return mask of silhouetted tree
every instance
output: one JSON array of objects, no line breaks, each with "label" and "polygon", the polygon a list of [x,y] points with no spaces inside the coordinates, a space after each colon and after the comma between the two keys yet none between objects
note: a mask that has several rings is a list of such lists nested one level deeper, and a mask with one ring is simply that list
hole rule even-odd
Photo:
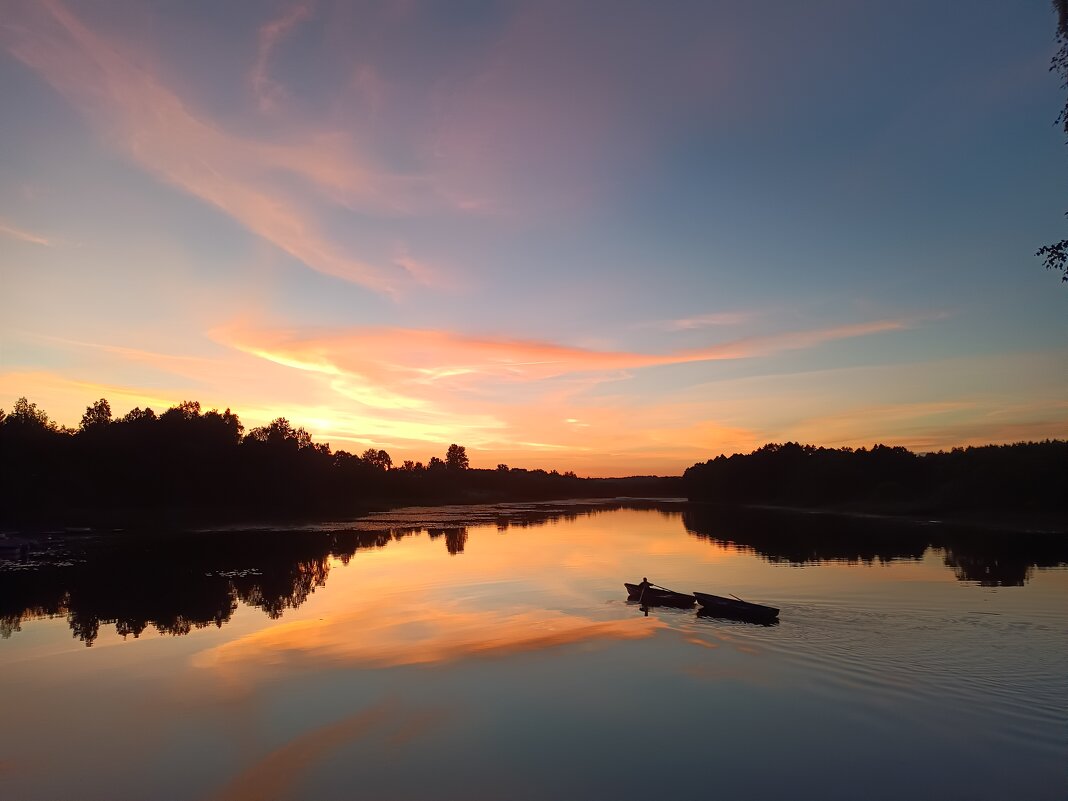
[{"label": "silhouetted tree", "polygon": [[392,466],[392,461],[391,457],[385,450],[369,448],[361,455],[361,459],[366,463],[380,470],[389,470]]},{"label": "silhouetted tree", "polygon": [[201,404],[197,401],[182,401],[182,402],[164,412],[160,417],[161,421],[173,422],[176,421],[189,421],[199,417],[201,412]]},{"label": "silhouetted tree", "polygon": [[[276,514],[318,515],[347,514],[374,506],[422,502],[544,499],[581,496],[678,495],[677,489],[667,490],[677,479],[582,480],[573,475],[516,469],[482,470],[470,468],[465,448],[455,443],[446,454],[448,461],[433,456],[428,467],[410,460],[396,471],[386,450],[370,448],[360,458],[343,450],[333,454],[328,443],[315,443],[308,432],[281,417],[242,436],[245,427],[231,409],[203,411],[199,401],[184,400],[158,416],[150,409],[136,408],[116,419],[106,398],[88,406],[78,433],[58,426],[36,405],[21,397],[10,413],[0,417],[0,522],[106,523],[145,518],[180,526],[191,519]],[[123,622],[124,630],[136,633],[143,622],[132,618]]]},{"label": "silhouetted tree", "polygon": [[310,435],[303,427],[294,428],[286,418],[279,417],[266,426],[258,427],[251,430],[245,439],[275,446],[287,446],[297,449],[308,448],[312,443]]},{"label": "silhouetted tree", "polygon": [[445,461],[446,467],[451,470],[467,470],[469,467],[469,459],[467,455],[465,447],[455,444],[451,444],[447,451]]},{"label": "silhouetted tree", "polygon": [[150,408],[141,409],[136,407],[121,418],[121,422],[130,423],[135,423],[145,421],[155,421],[157,417],[154,411]]},{"label": "silhouetted tree", "polygon": [[241,439],[244,427],[237,415],[231,412],[229,407],[221,414],[214,408],[203,416],[211,430],[220,432],[225,439],[232,444],[237,444]]},{"label": "silhouetted tree", "polygon": [[81,419],[80,428],[83,432],[92,429],[106,426],[112,422],[112,411],[109,403],[106,399],[102,398],[87,408]]},{"label": "silhouetted tree", "polygon": [[955,512],[972,515],[981,510],[1058,513],[1068,508],[1068,498],[1062,490],[1068,482],[1068,443],[1061,441],[962,448],[919,456],[901,447],[875,446],[870,449],[828,449],[794,443],[767,445],[747,455],[721,456],[687,469],[682,480],[689,498],[731,504],[783,504],[806,506],[845,504],[900,513]]},{"label": "silhouetted tree", "polygon": [[[1062,90],[1068,90],[1068,0],[1053,0],[1053,5],[1057,15],[1056,40],[1059,46],[1057,52],[1051,60],[1050,71],[1057,72],[1062,80]],[[1061,124],[1066,135],[1068,135],[1068,99],[1066,102],[1057,119],[1057,123]]]},{"label": "silhouetted tree", "polygon": [[[1052,0],[1057,17],[1056,40],[1059,46],[1051,61],[1050,70],[1059,74],[1062,80],[1061,90],[1068,90],[1068,0]],[[1056,243],[1044,246],[1037,251],[1035,255],[1043,258],[1044,266],[1049,270],[1062,272],[1062,282],[1068,282],[1068,239],[1063,239]],[[1066,135],[1068,135],[1068,99],[1056,120],[1061,125]]]},{"label": "silhouetted tree", "polygon": [[4,419],[5,428],[21,429],[27,431],[53,431],[58,428],[49,418],[47,414],[34,403],[28,401],[27,397],[20,397],[16,402],[10,414]]}]

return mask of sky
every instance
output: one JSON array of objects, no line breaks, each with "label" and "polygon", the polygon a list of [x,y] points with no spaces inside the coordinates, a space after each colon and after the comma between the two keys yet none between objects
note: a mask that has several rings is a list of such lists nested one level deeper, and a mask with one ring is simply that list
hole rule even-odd
[{"label": "sky", "polygon": [[442,456],[450,443],[465,444],[473,467],[518,466],[577,471],[578,475],[676,474],[695,462],[786,440],[829,446],[903,445],[917,451],[1068,436],[1067,287],[1032,254],[1065,234],[1067,145],[1055,119],[1065,97],[1053,72],[1055,17],[1049,2],[584,2],[146,2],[2,0],[0,10],[0,408],[25,395],[62,424],[76,427],[87,405],[104,396],[119,417],[137,405],[161,411],[185,399],[236,412],[248,428],[283,416],[339,450],[387,449],[395,461]]}]

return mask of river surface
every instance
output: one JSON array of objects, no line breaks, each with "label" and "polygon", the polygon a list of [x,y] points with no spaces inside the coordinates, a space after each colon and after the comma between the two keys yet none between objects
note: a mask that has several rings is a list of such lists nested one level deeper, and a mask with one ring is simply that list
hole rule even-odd
[{"label": "river surface", "polygon": [[[266,801],[277,799],[617,799],[638,797],[760,799],[1064,799],[1068,794],[1068,562],[1059,546],[1012,547],[963,532],[947,538],[935,527],[868,528],[864,522],[720,519],[680,502],[575,503],[401,509],[361,521],[260,531],[232,529],[183,535],[85,532],[38,538],[18,556],[0,563],[0,683],[4,697],[0,744],[0,799]],[[779,624],[764,626],[627,603],[623,582],[644,577],[675,589],[737,595],[781,608]]]}]

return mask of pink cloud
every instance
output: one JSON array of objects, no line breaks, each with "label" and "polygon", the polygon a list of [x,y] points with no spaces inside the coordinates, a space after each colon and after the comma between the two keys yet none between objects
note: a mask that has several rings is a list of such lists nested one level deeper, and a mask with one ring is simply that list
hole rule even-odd
[{"label": "pink cloud", "polygon": [[262,111],[273,111],[285,93],[283,87],[271,79],[268,71],[270,58],[274,50],[283,38],[301,22],[309,18],[311,14],[311,5],[297,4],[279,16],[266,23],[259,29],[257,58],[251,73],[251,83]]},{"label": "pink cloud", "polygon": [[[515,218],[573,213],[596,203],[607,192],[619,190],[621,177],[646,168],[662,131],[678,123],[682,114],[702,113],[724,97],[728,60],[735,55],[718,30],[695,37],[694,31],[652,4],[636,4],[606,12],[587,4],[547,1],[519,5],[468,80],[448,83],[439,89],[441,112],[435,128],[434,153],[454,195]],[[513,190],[519,182],[524,188],[521,196]]]},{"label": "pink cloud", "polygon": [[235,347],[302,369],[330,374],[350,373],[393,384],[427,384],[469,376],[491,377],[496,380],[535,381],[576,373],[631,370],[647,367],[763,356],[778,352],[810,348],[827,342],[903,329],[911,323],[903,319],[888,319],[850,325],[745,338],[702,348],[680,350],[659,354],[586,349],[548,342],[462,334],[422,329],[360,328],[324,333],[258,330],[234,326],[216,331],[217,338]]},{"label": "pink cloud", "polygon": [[755,315],[751,312],[741,311],[733,312],[719,312],[665,321],[658,326],[670,331],[694,330],[712,327],[741,325],[752,320]]},{"label": "pink cloud", "polygon": [[51,247],[53,243],[47,238],[42,235],[18,227],[0,219],[0,234],[16,240],[47,247]]},{"label": "pink cloud", "polygon": [[[210,204],[314,270],[391,294],[413,281],[414,272],[389,262],[375,263],[352,255],[317,223],[315,194],[348,209],[391,213],[408,212],[441,198],[424,178],[394,175],[377,167],[372,159],[361,153],[343,132],[309,133],[301,139],[277,142],[234,135],[195,111],[160,80],[149,65],[135,63],[120,46],[87,27],[58,0],[43,0],[39,3],[22,4],[1,31],[9,52],[39,73],[85,115],[92,125],[128,156],[156,176]],[[262,34],[261,49],[265,64],[272,45],[303,16],[295,11]],[[298,178],[311,195],[283,180],[288,176]]]},{"label": "pink cloud", "polygon": [[386,85],[379,73],[371,64],[359,64],[354,68],[351,80],[351,86],[362,98],[366,107],[372,115],[377,114],[383,106],[386,90]]}]

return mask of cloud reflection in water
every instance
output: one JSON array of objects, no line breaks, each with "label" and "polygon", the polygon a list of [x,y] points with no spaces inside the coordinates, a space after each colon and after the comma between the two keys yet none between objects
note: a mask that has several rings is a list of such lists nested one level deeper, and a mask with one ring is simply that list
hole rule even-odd
[{"label": "cloud reflection in water", "polygon": [[322,619],[297,621],[268,627],[198,654],[193,660],[196,666],[229,673],[269,666],[327,667],[333,665],[372,667],[438,664],[476,657],[495,658],[593,640],[622,640],[647,638],[667,625],[655,617],[603,620],[551,610],[518,609],[505,612],[465,610],[454,604],[419,604],[390,601]]}]

